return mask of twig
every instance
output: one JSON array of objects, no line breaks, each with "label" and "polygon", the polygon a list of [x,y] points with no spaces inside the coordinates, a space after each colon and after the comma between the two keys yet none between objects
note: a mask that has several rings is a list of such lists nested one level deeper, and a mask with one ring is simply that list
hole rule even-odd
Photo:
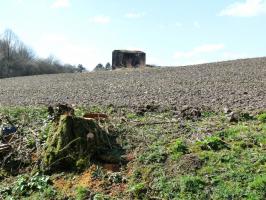
[{"label": "twig", "polygon": [[61,152],[67,149],[72,143],[76,142],[76,141],[81,139],[81,137],[79,137],[75,139],[70,142],[65,146],[61,149],[58,151]]},{"label": "twig", "polygon": [[11,146],[7,144],[0,144],[0,153],[2,153],[10,150],[11,148]]},{"label": "twig", "polygon": [[32,130],[30,127],[29,129],[33,135],[35,139],[36,145],[35,144],[36,148],[38,157],[40,154],[40,148],[41,150],[40,145],[40,141],[37,134],[33,131],[35,130]]},{"label": "twig", "polygon": [[142,126],[149,125],[153,125],[168,124],[174,124],[180,122],[178,121],[167,121],[153,122],[139,122],[133,121],[135,122],[130,122],[132,123],[136,126]]},{"label": "twig", "polygon": [[68,156],[63,157],[56,160],[48,166],[45,168],[49,168],[48,169],[52,166],[56,164],[58,162],[65,159],[70,157],[70,158],[72,157],[68,155]]}]

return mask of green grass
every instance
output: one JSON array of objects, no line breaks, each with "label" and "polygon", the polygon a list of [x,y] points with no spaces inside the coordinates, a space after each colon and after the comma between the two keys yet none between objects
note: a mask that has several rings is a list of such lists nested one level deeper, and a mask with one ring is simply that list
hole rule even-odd
[{"label": "green grass", "polygon": [[[178,121],[170,111],[162,112],[147,112],[141,116],[137,115],[134,111],[124,108],[116,108],[112,107],[104,108],[92,107],[94,108],[77,108],[77,115],[82,116],[86,111],[107,113],[110,117],[110,121],[104,124],[117,134],[119,143],[127,153],[133,153],[137,156],[127,166],[123,166],[120,172],[121,176],[126,178],[126,189],[117,196],[110,196],[104,192],[100,193],[91,188],[83,187],[77,187],[75,195],[67,198],[85,199],[90,193],[94,194],[94,199],[194,199],[215,199],[219,200],[238,199],[261,200],[266,199],[266,113],[262,112],[254,117],[245,113],[241,115],[241,120],[237,123],[230,123],[224,114],[212,112],[204,112],[201,118],[195,121],[187,120]],[[4,169],[0,169],[0,197],[11,198],[15,193],[17,198],[26,199],[51,199],[52,195],[59,199],[63,199],[62,193],[54,188],[49,176],[39,173],[31,178],[26,172],[12,178]],[[35,140],[30,136],[33,129],[39,136],[41,142],[45,143],[50,124],[47,120],[48,113],[45,108],[28,107],[24,108],[19,108],[0,108],[0,113],[9,117],[19,128],[20,134],[24,135],[27,141],[28,148],[33,148]],[[97,180],[105,180],[106,172],[99,166],[92,175]],[[106,186],[111,188],[113,184],[122,184],[120,179]],[[78,168],[76,174],[80,173]]]},{"label": "green grass", "polygon": [[257,118],[259,121],[266,123],[266,113],[262,113],[258,115]]},{"label": "green grass", "polygon": [[[156,183],[157,187],[146,188],[146,195],[150,196],[154,195],[162,199],[261,199],[265,199],[266,195],[264,188],[266,171],[266,164],[265,159],[266,153],[265,149],[266,145],[265,141],[266,135],[265,122],[259,117],[252,119],[246,116],[237,124],[230,124],[222,114],[211,114],[206,114],[198,122],[187,121],[184,128],[175,130],[174,127],[167,127],[168,132],[172,132],[167,139],[164,135],[156,135],[156,140],[147,147],[143,147],[143,153],[136,165],[138,177],[138,179],[129,184],[134,185],[134,182]],[[187,154],[197,155],[203,161],[203,165],[199,169],[191,171],[189,169],[175,170],[180,166],[182,159]],[[202,136],[198,141],[193,141],[187,134],[197,133]],[[172,142],[172,136],[178,131],[183,133],[177,136],[176,142]],[[148,168],[153,170],[147,176],[144,171],[137,168]],[[165,128],[161,127],[161,132],[165,132]],[[153,141],[152,134],[149,138]],[[190,144],[183,142],[188,140]],[[147,129],[154,128],[154,126],[149,128],[145,127]],[[155,159],[150,160],[150,156]],[[175,182],[174,186],[170,185]]]}]

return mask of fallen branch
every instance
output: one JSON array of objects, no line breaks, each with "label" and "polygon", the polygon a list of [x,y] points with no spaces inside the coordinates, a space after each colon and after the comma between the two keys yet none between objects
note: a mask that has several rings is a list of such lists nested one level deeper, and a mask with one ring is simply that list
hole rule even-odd
[{"label": "fallen branch", "polygon": [[10,145],[6,144],[0,144],[0,153],[4,153],[5,152],[10,151],[11,147]]},{"label": "fallen branch", "polygon": [[150,122],[139,122],[133,121],[135,122],[129,122],[132,123],[134,124],[132,125],[139,126],[153,125],[168,124],[175,124],[180,122],[178,121],[164,121]]}]

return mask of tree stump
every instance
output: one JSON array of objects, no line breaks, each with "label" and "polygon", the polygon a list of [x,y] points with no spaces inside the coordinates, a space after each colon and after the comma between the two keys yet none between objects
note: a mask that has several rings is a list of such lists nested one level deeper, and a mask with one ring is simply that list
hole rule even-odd
[{"label": "tree stump", "polygon": [[113,70],[119,68],[134,68],[141,67],[146,65],[146,55],[144,52],[140,51],[136,51],[120,50],[114,50],[112,54],[112,68]]},{"label": "tree stump", "polygon": [[66,115],[61,115],[59,121],[54,123],[51,128],[49,132],[43,156],[43,163],[44,168],[48,170],[69,168],[76,167],[78,168],[86,166],[92,156],[99,152],[109,152],[112,147],[111,146],[115,147],[115,145],[112,137],[105,132],[97,123],[95,120],[90,120],[78,117]]}]

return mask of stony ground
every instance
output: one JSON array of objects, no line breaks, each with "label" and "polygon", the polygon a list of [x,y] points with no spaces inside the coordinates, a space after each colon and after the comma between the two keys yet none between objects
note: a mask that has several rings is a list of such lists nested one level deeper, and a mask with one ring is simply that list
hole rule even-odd
[{"label": "stony ground", "polygon": [[53,104],[63,102],[79,105],[110,105],[135,107],[140,105],[153,103],[165,106],[172,106],[180,108],[186,105],[193,106],[205,106],[220,110],[226,106],[238,109],[242,109],[253,110],[266,108],[266,58],[256,58],[254,59],[247,59],[184,67],[125,70],[120,70],[109,72],[100,72],[77,74],[71,74],[49,75],[4,79],[0,80],[0,106]]}]

